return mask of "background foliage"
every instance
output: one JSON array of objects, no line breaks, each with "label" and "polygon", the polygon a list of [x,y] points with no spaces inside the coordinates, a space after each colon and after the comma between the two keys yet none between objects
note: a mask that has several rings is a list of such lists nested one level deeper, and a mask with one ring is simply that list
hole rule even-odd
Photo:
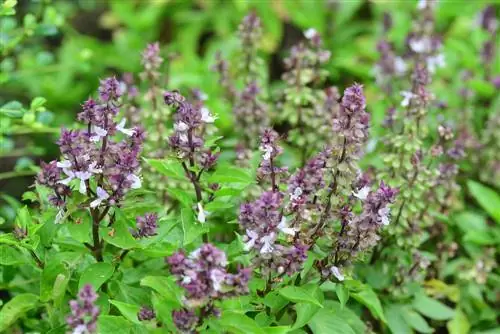
[{"label": "background foliage", "polygon": [[[64,317],[69,311],[68,303],[87,282],[97,289],[106,285],[97,302],[101,309],[99,333],[111,333],[119,328],[131,332],[174,332],[170,311],[181,304],[181,290],[163,268],[163,258],[180,248],[196,249],[203,230],[198,228],[191,210],[184,208],[175,216],[161,202],[146,194],[147,201],[135,201],[132,195],[117,212],[117,230],[122,229],[124,239],[113,240],[103,232],[103,239],[118,249],[132,249],[133,260],[127,258],[120,267],[114,262],[95,262],[81,243],[90,242],[88,217],[82,217],[83,225],[67,225],[67,231],[57,240],[59,249],[42,268],[37,268],[32,253],[49,247],[56,232],[48,227],[57,212],[48,208],[43,190],[31,187],[40,162],[60,158],[56,141],[62,127],[72,127],[83,102],[97,90],[100,79],[129,72],[137,74],[142,71],[141,53],[149,42],[159,41],[164,62],[161,71],[165,76],[159,87],[186,91],[197,87],[209,97],[205,105],[218,115],[217,125],[223,166],[210,176],[212,181],[227,184],[239,183],[251,195],[256,163],[242,171],[227,166],[235,156],[231,151],[238,135],[234,125],[233,106],[223,97],[225,92],[213,67],[218,50],[231,62],[237,62],[241,48],[236,32],[243,17],[253,10],[261,19],[263,33],[258,54],[263,60],[259,75],[269,85],[265,93],[270,96],[285,89],[281,76],[285,71],[282,60],[292,45],[303,39],[303,31],[313,27],[319,32],[331,57],[324,67],[328,72],[325,82],[343,89],[355,82],[363,83],[371,119],[370,139],[361,167],[385,165],[378,151],[388,130],[382,124],[390,103],[376,82],[373,68],[379,59],[377,43],[383,34],[382,24],[384,12],[392,14],[393,26],[388,37],[401,51],[415,16],[416,2],[354,1],[173,1],[163,0],[141,1],[17,1],[4,0],[0,7],[0,231],[0,332],[65,332]],[[497,174],[487,174],[485,161],[498,161],[499,138],[492,120],[500,108],[499,89],[486,74],[480,55],[482,46],[489,36],[477,26],[478,14],[488,1],[441,1],[435,12],[436,30],[443,38],[446,66],[439,70],[433,89],[436,100],[446,107],[435,109],[428,119],[428,127],[434,129],[445,120],[458,129],[463,122],[464,101],[459,93],[464,87],[474,92],[465,125],[480,136],[490,131],[493,150],[489,158],[472,151],[461,163],[457,181],[461,189],[454,201],[453,208],[433,218],[444,226],[438,241],[457,248],[451,256],[442,256],[449,250],[426,244],[425,251],[431,260],[440,259],[439,275],[428,274],[419,284],[409,284],[404,291],[394,292],[378,267],[362,264],[356,267],[357,277],[344,283],[327,281],[322,284],[285,285],[258,301],[266,310],[256,310],[247,295],[223,301],[221,318],[208,321],[212,332],[249,333],[410,333],[415,332],[498,333],[500,299],[498,261],[500,242],[500,182]],[[161,229],[158,235],[140,244],[127,234],[133,218],[151,211],[159,212]],[[234,196],[229,205],[217,201],[209,208],[220,221],[236,223],[238,206],[243,201]],[[150,304],[167,330],[143,326],[136,315],[143,304]],[[239,239],[220,245],[232,261],[246,264]],[[300,167],[300,149],[290,144],[285,146],[284,163],[292,168]],[[280,118],[277,108],[271,108],[272,124],[280,134],[286,135],[291,127],[287,117]],[[157,173],[174,180],[183,173],[158,161],[149,161]],[[19,242],[14,240],[11,232],[16,225],[29,229],[29,238]],[[171,186],[174,198],[183,203],[194,201],[184,195],[181,181],[180,187]],[[498,55],[493,59],[491,73],[500,75],[500,61]],[[264,282],[254,280],[250,288],[254,298]],[[473,78],[465,81],[462,76],[464,70],[473,73]],[[238,230],[233,225],[217,229]],[[145,91],[147,84],[139,83],[140,89]]]}]

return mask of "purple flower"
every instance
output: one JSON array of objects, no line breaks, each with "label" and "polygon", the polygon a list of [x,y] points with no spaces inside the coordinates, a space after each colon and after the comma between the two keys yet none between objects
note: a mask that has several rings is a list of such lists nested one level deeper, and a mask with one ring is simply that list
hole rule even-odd
[{"label": "purple flower", "polygon": [[87,284],[79,292],[77,300],[72,300],[69,302],[71,310],[71,314],[66,319],[67,324],[71,329],[73,333],[96,333],[97,329],[97,319],[100,312],[99,308],[95,304],[97,299],[97,295],[91,285]]},{"label": "purple flower", "polygon": [[173,321],[177,329],[183,333],[193,333],[199,320],[199,318],[193,310],[183,309],[180,310],[172,311]]},{"label": "purple flower", "polygon": [[150,320],[155,319],[156,315],[154,311],[154,310],[149,307],[145,306],[142,306],[139,311],[137,315],[138,320],[141,321],[146,321]]},{"label": "purple flower", "polygon": [[342,99],[341,104],[347,111],[349,113],[355,113],[364,111],[366,107],[366,99],[363,90],[363,86],[356,83],[354,85],[348,88],[344,91],[344,95]]},{"label": "purple flower", "polygon": [[41,165],[41,170],[37,176],[36,180],[39,184],[44,185],[51,188],[55,188],[60,179],[61,169],[57,165],[57,161],[52,161],[48,163],[42,162]]},{"label": "purple flower", "polygon": [[228,273],[226,269],[227,261],[225,253],[210,244],[203,244],[201,247],[194,251],[187,257],[181,250],[166,259],[171,271],[177,278],[178,284],[186,290],[186,306],[192,307],[208,305],[212,301],[248,293],[248,283],[250,271],[246,269],[240,269],[236,274]]},{"label": "purple flower", "polygon": [[122,93],[120,85],[118,81],[115,77],[111,77],[100,81],[99,91],[99,95],[100,99],[104,102],[110,102],[116,100],[121,97]]},{"label": "purple flower", "polygon": [[149,237],[157,235],[157,229],[158,227],[157,222],[158,218],[157,214],[153,213],[147,213],[143,216],[138,216],[136,219],[136,226],[137,230],[133,232],[136,238]]},{"label": "purple flower", "polygon": [[142,63],[146,71],[157,70],[158,70],[161,65],[163,61],[163,59],[160,55],[160,47],[158,42],[154,42],[156,43],[151,43],[147,45],[146,49],[143,51],[142,56]]}]

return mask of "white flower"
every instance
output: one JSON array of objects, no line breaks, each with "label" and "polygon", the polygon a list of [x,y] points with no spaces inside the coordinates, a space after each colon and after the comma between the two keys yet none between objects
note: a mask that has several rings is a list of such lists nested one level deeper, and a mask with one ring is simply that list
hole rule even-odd
[{"label": "white flower", "polygon": [[188,138],[187,134],[183,133],[182,132],[179,136],[179,141],[184,144],[187,144],[188,142]]},{"label": "white flower", "polygon": [[88,333],[87,326],[84,324],[80,324],[82,325],[78,325],[76,328],[75,327],[71,333],[74,334],[84,334]]},{"label": "white flower", "polygon": [[133,174],[129,174],[127,177],[127,180],[131,182],[132,182],[130,186],[132,189],[137,189],[141,188],[142,184],[142,183],[141,179],[137,176]]},{"label": "white flower", "polygon": [[183,277],[182,282],[184,284],[189,284],[192,280],[193,279],[189,276],[187,275]]},{"label": "white flower", "polygon": [[102,169],[98,168],[96,168],[97,164],[97,161],[96,163],[95,161],[90,164],[89,163],[88,170],[89,172],[93,174],[97,174],[102,173]]},{"label": "white flower", "polygon": [[108,193],[102,188],[101,187],[97,187],[96,190],[97,195],[97,199],[96,199],[90,203],[90,207],[93,208],[98,207],[101,203],[103,201],[109,198],[110,197]]},{"label": "white flower", "polygon": [[338,281],[344,281],[345,277],[344,276],[338,267],[334,266],[333,265],[330,269],[331,273],[336,277]]},{"label": "white flower", "polygon": [[294,228],[292,228],[288,227],[288,225],[286,217],[283,216],[278,226],[277,227],[280,231],[286,234],[294,236],[296,234],[297,230]]},{"label": "white flower", "polygon": [[370,191],[370,187],[366,186],[365,186],[362,188],[356,193],[354,191],[352,192],[354,196],[363,201],[366,199]]},{"label": "white flower", "polygon": [[63,160],[61,161],[56,163],[56,166],[60,168],[70,168],[71,166],[71,162],[68,160]]},{"label": "white flower", "polygon": [[199,248],[195,250],[190,253],[189,257],[192,259],[198,259],[200,255],[201,251],[201,248]]},{"label": "white flower", "polygon": [[410,101],[414,96],[415,95],[411,92],[407,91],[403,91],[399,93],[404,97],[401,103],[402,108],[403,107],[405,107],[409,106],[410,102]]},{"label": "white flower", "polygon": [[273,147],[270,145],[260,146],[260,150],[264,152],[264,154],[262,156],[264,160],[270,160],[271,156],[271,155],[273,152]]},{"label": "white flower", "polygon": [[108,131],[98,126],[93,125],[92,128],[92,132],[96,134],[89,139],[93,142],[98,142],[101,138],[106,136]]},{"label": "white flower", "polygon": [[208,109],[209,108],[204,107],[202,108],[201,109],[201,120],[206,123],[213,123],[217,118],[217,116],[212,115]]},{"label": "white flower", "polygon": [[205,211],[204,210],[201,203],[199,202],[197,203],[198,211],[198,217],[197,217],[199,222],[201,223],[205,223],[206,221],[206,216],[208,213],[209,212]]},{"label": "white flower", "polygon": [[427,51],[430,50],[430,40],[427,38],[423,37],[420,39],[411,39],[409,43],[410,47],[414,52],[418,53],[422,53]]},{"label": "white flower", "polygon": [[261,254],[266,254],[271,253],[274,249],[273,245],[275,240],[275,234],[273,233],[270,234],[265,236],[260,239],[260,240],[263,244],[263,245],[260,251]]},{"label": "white flower", "polygon": [[299,199],[303,192],[301,187],[296,187],[293,192],[294,193],[290,194],[290,199],[293,201]]},{"label": "white flower", "polygon": [[61,224],[64,217],[64,209],[60,209],[57,214],[55,218],[55,219],[54,223],[57,224]]},{"label": "white flower", "polygon": [[92,175],[92,173],[88,171],[78,171],[74,173],[74,176],[80,180],[79,192],[82,194],[86,194],[87,189],[85,180],[86,181],[89,180]]},{"label": "white flower", "polygon": [[174,124],[174,129],[175,131],[184,132],[188,130],[189,128],[189,126],[185,123],[181,121],[178,122]]},{"label": "white flower", "polygon": [[249,230],[248,231],[247,229],[246,234],[248,238],[248,241],[245,243],[244,248],[245,251],[248,251],[254,247],[256,240],[257,242],[258,235],[255,231]]},{"label": "white flower", "polygon": [[312,39],[316,34],[317,36],[317,32],[314,28],[310,28],[308,29],[304,32],[304,36],[308,39]]},{"label": "white flower", "polygon": [[389,218],[390,212],[390,208],[386,207],[383,208],[378,210],[379,220],[382,225],[389,225],[390,221]]},{"label": "white flower", "polygon": [[441,53],[437,55],[427,58],[427,65],[429,69],[430,73],[434,73],[438,67],[439,68],[445,67],[446,64],[444,54]]},{"label": "white flower", "polygon": [[396,57],[394,62],[394,66],[396,74],[400,75],[405,73],[407,69],[407,65],[405,61],[400,57]]},{"label": "white flower", "polygon": [[57,182],[65,185],[68,185],[71,181],[72,180],[75,178],[75,174],[71,170],[67,169],[63,169],[63,171],[67,176],[67,178],[62,180],[60,180]]},{"label": "white flower", "polygon": [[222,289],[222,283],[224,283],[225,276],[223,272],[221,270],[215,269],[210,271],[210,280],[212,281],[213,287],[215,291],[221,291]]},{"label": "white flower", "polygon": [[126,121],[126,119],[124,118],[117,124],[116,129],[119,131],[128,136],[132,136],[135,134],[135,130],[133,129],[128,129],[124,128]]}]

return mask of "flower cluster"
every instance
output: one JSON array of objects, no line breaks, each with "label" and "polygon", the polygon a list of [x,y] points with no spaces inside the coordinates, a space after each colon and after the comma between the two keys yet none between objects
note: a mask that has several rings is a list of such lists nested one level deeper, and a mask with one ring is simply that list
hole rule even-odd
[{"label": "flower cluster", "polygon": [[179,329],[184,331],[193,330],[198,322],[198,317],[195,310],[199,309],[203,317],[207,317],[212,315],[217,316],[221,313],[213,304],[216,301],[235,296],[244,295],[248,293],[248,284],[251,272],[250,269],[239,269],[237,273],[229,273],[226,268],[228,263],[225,253],[210,244],[204,244],[187,256],[183,251],[178,252],[167,258],[167,262],[169,266],[171,273],[177,277],[177,282],[185,291],[184,309],[173,312],[174,322]]},{"label": "flower cluster", "polygon": [[158,227],[157,222],[158,218],[157,214],[153,213],[148,213],[143,216],[138,216],[136,219],[136,230],[131,232],[135,236],[133,237],[139,238],[155,236],[157,233],[157,229]]},{"label": "flower cluster", "polygon": [[276,158],[283,153],[282,149],[278,144],[279,135],[273,130],[268,128],[263,131],[261,136],[261,140],[259,150],[264,153],[262,155],[262,160],[259,166],[258,171],[258,175],[263,181],[269,178],[273,191],[277,189],[278,181],[279,183],[278,177],[283,174],[288,170],[284,167],[279,167],[278,168]]},{"label": "flower cluster", "polygon": [[145,306],[142,306],[139,311],[137,315],[138,320],[141,321],[148,321],[154,319],[155,319],[156,315],[154,311],[154,310],[149,307]]},{"label": "flower cluster", "polygon": [[[324,50],[321,35],[315,29],[309,29],[303,33],[306,40],[292,47],[289,56],[284,60],[285,72],[282,77],[287,85],[283,91],[283,95],[279,104],[281,120],[290,122],[294,129],[288,135],[289,141],[299,147],[302,153],[301,159],[302,163],[306,161],[311,151],[322,149],[323,143],[328,142],[328,133],[331,120],[330,110],[323,108],[322,103],[326,98],[324,92],[318,87],[324,80],[327,73],[321,68],[330,58],[330,51]],[[324,134],[319,141],[317,137],[320,134]]]},{"label": "flower cluster", "polygon": [[361,195],[357,195],[363,202],[363,208],[360,215],[353,217],[351,221],[348,220],[345,222],[346,226],[345,238],[341,238],[340,243],[342,250],[349,252],[351,256],[376,245],[376,243],[380,238],[377,232],[383,226],[389,225],[390,219],[389,220],[390,212],[389,204],[393,203],[399,190],[392,188],[381,182],[377,190],[369,192],[367,196]]},{"label": "flower cluster", "polygon": [[169,144],[171,148],[177,152],[178,158],[185,159],[190,161],[195,159],[195,154],[200,152],[204,145],[203,137],[203,129],[205,124],[213,123],[216,119],[206,107],[198,108],[192,104],[186,101],[184,97],[174,90],[173,92],[165,92],[164,97],[165,103],[176,108],[174,128],[174,133],[169,138]]},{"label": "flower cluster", "polygon": [[280,233],[294,237],[299,230],[288,226],[286,217],[281,212],[283,197],[282,193],[269,191],[263,193],[256,201],[243,204],[240,208],[239,220],[240,226],[247,232],[244,238],[246,251],[256,251],[255,265],[260,267],[262,271],[275,273],[292,275],[300,269],[306,258],[306,254],[308,247],[297,241],[288,246],[278,242]]},{"label": "flower cluster", "polygon": [[[42,169],[37,178],[38,183],[54,189],[54,194],[51,198],[51,202],[62,208],[71,192],[73,184],[80,193],[91,199],[89,204],[90,208],[97,208],[102,205],[117,205],[130,189],[136,189],[141,187],[141,180],[139,176],[140,166],[138,158],[141,151],[144,135],[143,130],[137,127],[132,129],[125,128],[125,118],[119,122],[115,121],[120,109],[119,100],[122,94],[119,82],[114,78],[109,78],[101,81],[98,100],[88,99],[82,106],[83,111],[78,114],[78,119],[86,125],[86,130],[73,130],[63,129],[58,143],[63,159],[60,161],[42,165]],[[95,190],[90,183],[91,178],[96,181]],[[125,137],[121,140],[118,133]]]},{"label": "flower cluster", "polygon": [[72,300],[69,302],[71,313],[66,320],[67,324],[71,329],[71,333],[97,333],[97,319],[100,313],[99,307],[96,306],[95,303],[98,297],[92,286],[87,284],[79,292],[77,300]]}]

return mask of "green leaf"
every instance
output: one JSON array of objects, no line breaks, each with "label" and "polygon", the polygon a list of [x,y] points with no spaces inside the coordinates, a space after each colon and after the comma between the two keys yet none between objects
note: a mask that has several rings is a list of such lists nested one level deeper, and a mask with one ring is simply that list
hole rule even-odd
[{"label": "green leaf", "polygon": [[259,327],[257,323],[252,319],[243,314],[227,311],[225,311],[217,322],[227,331],[231,333],[238,334],[246,334],[250,333],[254,334],[262,334],[266,333],[263,329]]},{"label": "green leaf", "polygon": [[228,165],[221,165],[223,166],[218,166],[217,170],[208,178],[208,182],[213,183],[219,183],[223,184],[232,183],[239,183],[245,185],[249,185],[255,183],[253,176],[244,169]]},{"label": "green leaf", "polygon": [[300,302],[308,303],[319,306],[321,308],[324,306],[315,298],[311,292],[302,287],[296,286],[287,286],[279,290],[279,294],[291,301],[297,303],[302,303]]},{"label": "green leaf", "polygon": [[181,211],[181,215],[180,226],[182,234],[182,242],[181,246],[184,247],[188,245],[194,241],[203,234],[207,232],[207,227],[201,224],[195,222],[192,210],[184,207]]},{"label": "green leaf", "polygon": [[0,115],[5,115],[6,117],[13,118],[21,118],[23,115],[25,111],[23,108],[23,106],[20,102],[16,101],[12,101],[5,104],[0,107]]},{"label": "green leaf", "polygon": [[115,316],[101,315],[98,320],[98,334],[103,334],[130,333],[132,327],[132,323],[128,321],[124,318],[120,316]]},{"label": "green leaf", "polygon": [[308,323],[311,319],[320,309],[320,307],[309,303],[299,303],[295,305],[295,310],[297,315],[296,318],[295,322],[292,328],[293,329],[297,329],[301,328]]},{"label": "green leaf", "polygon": [[183,207],[187,208],[191,208],[194,202],[194,199],[192,193],[194,191],[186,191],[181,189],[171,188],[167,188],[167,193],[172,197],[177,200],[181,203]]},{"label": "green leaf", "polygon": [[370,311],[375,318],[379,319],[385,323],[387,322],[384,314],[382,306],[378,297],[371,287],[364,284],[360,286],[360,290],[356,291],[351,291],[351,296],[360,303],[366,306]]},{"label": "green leaf", "polygon": [[115,300],[110,300],[110,303],[116,307],[125,318],[134,323],[141,324],[141,322],[138,318],[137,315],[140,309],[141,308],[137,305],[130,304],[122,302]]},{"label": "green leaf", "polygon": [[467,183],[469,190],[474,198],[477,200],[480,205],[496,222],[500,224],[500,196],[497,192],[490,188],[472,180],[468,180]]},{"label": "green leaf", "polygon": [[453,318],[454,314],[454,310],[449,307],[434,299],[428,297],[420,293],[416,298],[412,304],[413,308],[420,313],[425,316],[431,319],[438,320],[447,320]]},{"label": "green leaf", "polygon": [[328,300],[324,304],[325,308],[330,310],[339,317],[343,319],[357,334],[365,334],[367,331],[366,325],[364,321],[360,319],[359,315],[358,315],[347,307],[341,308],[340,302]]},{"label": "green leaf", "polygon": [[412,328],[421,333],[432,333],[434,330],[430,327],[425,319],[419,314],[413,310],[409,307],[402,307],[401,309],[402,315],[405,320],[407,324],[409,324]]},{"label": "green leaf", "polygon": [[465,313],[459,309],[457,309],[454,314],[454,316],[451,320],[447,322],[447,327],[449,334],[468,334],[471,326]]},{"label": "green leaf", "polygon": [[37,110],[44,105],[47,101],[45,98],[41,97],[37,97],[33,99],[31,103],[30,109],[35,111]]},{"label": "green leaf", "polygon": [[347,302],[349,298],[349,291],[347,287],[345,285],[341,284],[337,284],[336,289],[336,293],[341,305],[341,308],[343,308]]},{"label": "green leaf", "polygon": [[79,285],[79,290],[86,284],[91,284],[96,291],[113,275],[114,270],[114,266],[108,263],[100,262],[101,263],[96,263],[89,266],[83,273],[80,278]]},{"label": "green leaf", "polygon": [[155,170],[164,175],[174,179],[181,180],[187,180],[187,177],[181,165],[178,161],[170,161],[158,159],[144,159],[148,164],[152,166]]},{"label": "green leaf", "polygon": [[75,214],[74,220],[70,220],[64,225],[68,230],[72,238],[81,243],[91,243],[92,237],[91,239],[92,224],[90,215],[86,212],[82,212],[84,213],[79,213]]},{"label": "green leaf", "polygon": [[330,310],[326,309],[320,309],[309,322],[308,325],[314,334],[356,334],[350,325],[345,322],[345,320],[340,317],[336,314]]},{"label": "green leaf", "polygon": [[69,272],[65,274],[60,273],[56,277],[53,285],[52,292],[52,297],[54,301],[54,305],[56,306],[60,306],[62,302],[65,295],[66,289],[69,282],[70,277],[70,273]]},{"label": "green leaf", "polygon": [[273,327],[263,327],[262,330],[267,334],[284,334],[289,332],[290,331],[290,327],[288,326],[275,326]]},{"label": "green leaf", "polygon": [[[45,302],[49,301],[53,296],[53,291],[56,279],[60,274],[65,277],[69,277],[69,271],[58,261],[49,261],[44,268],[41,276],[40,289],[40,301]],[[59,278],[60,280],[63,278]]]},{"label": "green leaf", "polygon": [[413,332],[411,328],[407,323],[401,312],[401,308],[406,306],[394,304],[387,306],[386,310],[387,322],[389,328],[393,334],[412,334]]},{"label": "green leaf", "polygon": [[[32,220],[31,215],[26,205],[21,208],[17,212],[15,223],[18,226],[28,229],[32,224]],[[27,232],[32,232],[30,231],[29,231]]]},{"label": "green leaf", "polygon": [[182,304],[182,291],[176,283],[175,278],[171,277],[159,276],[146,276],[140,281],[140,285],[152,288],[154,290],[160,294],[164,298],[172,302],[176,303],[176,305],[181,306]]},{"label": "green leaf", "polygon": [[117,209],[116,216],[116,220],[112,227],[101,228],[101,235],[104,240],[109,243],[117,247],[124,249],[128,249],[139,248],[140,244],[136,240],[131,234],[127,220],[126,216]]},{"label": "green leaf", "polygon": [[26,263],[26,259],[23,253],[21,252],[17,249],[7,245],[0,245],[0,265],[7,266],[18,265]]},{"label": "green leaf", "polygon": [[17,295],[10,300],[4,305],[0,311],[0,332],[2,332],[10,327],[18,318],[22,316],[31,309],[35,308],[38,302],[38,298],[35,294],[27,293]]}]

